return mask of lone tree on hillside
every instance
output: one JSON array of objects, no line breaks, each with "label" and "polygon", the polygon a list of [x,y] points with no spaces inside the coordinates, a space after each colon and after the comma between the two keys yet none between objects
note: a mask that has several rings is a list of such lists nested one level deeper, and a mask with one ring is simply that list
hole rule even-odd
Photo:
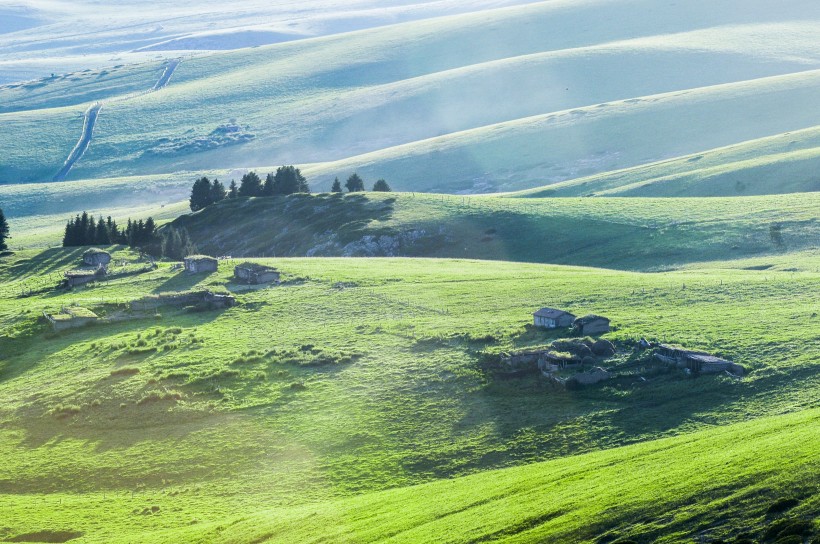
[{"label": "lone tree on hillside", "polygon": [[374,185],[372,190],[375,192],[391,192],[392,190],[388,183],[383,179],[379,179]]},{"label": "lone tree on hillside", "polygon": [[9,233],[9,227],[7,222],[4,216],[2,209],[0,209],[0,251],[4,251],[8,249],[8,247],[6,243],[6,239],[10,238]]},{"label": "lone tree on hillside", "polygon": [[349,192],[358,192],[365,191],[364,182],[362,178],[356,173],[354,173],[346,180],[345,186]]},{"label": "lone tree on hillside", "polygon": [[208,177],[203,177],[196,180],[193,184],[189,201],[190,209],[194,212],[201,210],[212,203],[211,196],[211,183]]},{"label": "lone tree on hillside", "polygon": [[230,185],[227,197],[230,198],[236,198],[238,195],[238,189],[235,180],[232,180],[230,184]]},{"label": "lone tree on hillside", "polygon": [[259,176],[254,172],[250,172],[242,176],[237,195],[250,197],[261,196],[262,192],[262,182]]},{"label": "lone tree on hillside", "polygon": [[331,192],[336,193],[343,193],[342,188],[339,180],[337,176],[332,185]]}]

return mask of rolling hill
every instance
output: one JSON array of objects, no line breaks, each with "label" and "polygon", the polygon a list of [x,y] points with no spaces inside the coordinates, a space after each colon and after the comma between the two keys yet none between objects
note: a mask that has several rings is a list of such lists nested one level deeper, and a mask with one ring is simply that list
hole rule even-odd
[{"label": "rolling hill", "polygon": [[[231,282],[231,264],[224,262],[216,274],[190,276],[169,266],[72,291],[53,291],[59,273],[77,264],[82,250],[27,251],[0,261],[0,422],[0,501],[5,517],[0,539],[77,538],[77,542],[137,541],[301,541],[307,538],[369,541],[390,536],[413,540],[440,530],[452,541],[544,538],[579,531],[572,541],[588,541],[613,532],[648,541],[659,535],[673,542],[708,529],[718,536],[763,530],[773,519],[764,512],[777,499],[793,494],[803,501],[797,516],[815,516],[817,371],[816,304],[817,272],[703,270],[656,274],[486,261],[410,259],[267,259],[284,273],[282,286],[254,290]],[[572,392],[550,389],[534,375],[506,377],[492,354],[544,343],[557,336],[530,328],[532,310],[545,304],[610,316],[617,330],[606,336],[623,350],[611,364],[624,364],[625,375],[604,386]],[[696,378],[633,365],[632,342],[642,336],[720,353],[748,368],[743,379],[717,375]],[[224,312],[161,306],[146,316],[129,316],[123,305],[144,296],[195,288],[234,293],[240,304]],[[54,335],[38,316],[74,303],[89,308],[114,322]],[[472,474],[476,476],[420,488],[395,489]],[[115,248],[115,261],[136,262],[137,254]],[[507,472],[475,474],[503,467],[520,467]],[[696,508],[686,500],[701,490]]]},{"label": "rolling hill", "polygon": [[[817,544],[820,534],[820,372],[820,91],[820,5],[814,0],[686,0],[468,0],[161,2],[28,0],[0,7],[0,206],[10,223],[10,247],[0,257],[0,542],[130,543],[543,542],[605,544]],[[88,284],[67,288],[88,247],[58,248],[67,219],[82,211],[126,222],[154,218],[161,237],[140,248],[100,244],[112,259],[106,270],[84,267]],[[189,214],[190,185],[203,174],[227,184],[254,169],[263,177],[283,163],[298,165],[314,194],[226,199]],[[611,329],[593,338],[533,327],[533,312],[545,306],[611,319]],[[668,363],[662,342],[733,362],[722,372]],[[277,268],[282,282],[251,286],[234,278],[234,266],[245,262]],[[363,176],[367,190],[384,177],[396,192],[328,193],[332,180]],[[176,259],[193,251],[219,257],[215,272],[191,274]],[[183,230],[197,248],[149,256],[166,234]],[[580,372],[605,380],[583,386]]]},{"label": "rolling hill", "polygon": [[[214,255],[253,256],[377,256],[460,257],[508,261],[554,263],[637,270],[667,269],[697,262],[783,255],[793,252],[816,249],[820,228],[817,213],[820,203],[817,193],[756,197],[667,199],[594,198],[516,199],[419,194],[367,194],[347,195],[318,195],[225,200],[194,214],[181,216],[169,224],[170,228],[185,228],[201,252]],[[771,237],[774,224],[782,238]]]},{"label": "rolling hill", "polygon": [[548,2],[419,21],[339,35],[183,59],[169,87],[159,92],[117,101],[143,77],[145,90],[153,85],[162,65],[136,65],[78,75],[76,88],[63,79],[39,81],[28,87],[0,88],[0,100],[8,109],[0,118],[2,130],[19,135],[19,144],[9,142],[3,152],[2,183],[45,181],[57,172],[80,133],[81,115],[91,98],[111,101],[101,112],[90,148],[71,174],[76,179],[291,163],[338,162],[315,169],[322,188],[340,170],[362,169],[367,175],[391,176],[397,188],[438,192],[512,190],[691,153],[817,125],[818,19],[814,3],[796,0],[774,8],[767,4],[692,2],[659,10],[649,0],[620,0],[616,2]]}]

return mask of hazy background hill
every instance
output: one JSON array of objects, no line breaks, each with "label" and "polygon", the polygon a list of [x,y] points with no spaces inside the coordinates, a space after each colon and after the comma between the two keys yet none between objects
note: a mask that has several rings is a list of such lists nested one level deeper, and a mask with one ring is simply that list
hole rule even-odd
[{"label": "hazy background hill", "polygon": [[59,169],[80,134],[83,113],[92,100],[106,100],[88,150],[69,175],[69,180],[221,168],[247,168],[285,163],[325,163],[312,168],[317,188],[326,188],[333,176],[359,169],[368,175],[388,177],[399,189],[450,192],[478,192],[527,188],[683,155],[819,125],[820,6],[803,0],[782,3],[726,1],[662,5],[650,0],[615,0],[611,1],[545,2],[416,21],[344,34],[185,58],[164,90],[123,101],[116,98],[152,86],[163,71],[163,61],[107,68],[0,88],[0,128],[19,137],[4,144],[0,183],[48,181]]}]

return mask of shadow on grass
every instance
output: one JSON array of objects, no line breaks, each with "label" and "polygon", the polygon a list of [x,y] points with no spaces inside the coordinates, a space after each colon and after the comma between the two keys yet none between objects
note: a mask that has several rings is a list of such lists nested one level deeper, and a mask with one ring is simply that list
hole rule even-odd
[{"label": "shadow on grass", "polygon": [[155,294],[188,291],[212,276],[216,272],[207,273],[190,274],[184,271],[180,272],[172,276],[151,291]]}]

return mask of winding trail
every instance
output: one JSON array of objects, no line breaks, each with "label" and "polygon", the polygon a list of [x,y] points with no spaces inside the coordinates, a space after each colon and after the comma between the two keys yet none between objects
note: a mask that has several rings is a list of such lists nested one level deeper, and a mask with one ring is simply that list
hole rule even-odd
[{"label": "winding trail", "polygon": [[[91,142],[95,125],[101,110],[105,102],[95,102],[85,113],[82,135],[78,142],[68,156],[61,170],[51,180],[57,182],[65,180],[69,172],[85,153]],[[163,89],[168,85],[171,77],[181,61],[181,59],[172,59],[168,64],[160,78],[150,90],[140,93],[118,99],[114,99],[111,101],[122,101],[127,100]]]}]

